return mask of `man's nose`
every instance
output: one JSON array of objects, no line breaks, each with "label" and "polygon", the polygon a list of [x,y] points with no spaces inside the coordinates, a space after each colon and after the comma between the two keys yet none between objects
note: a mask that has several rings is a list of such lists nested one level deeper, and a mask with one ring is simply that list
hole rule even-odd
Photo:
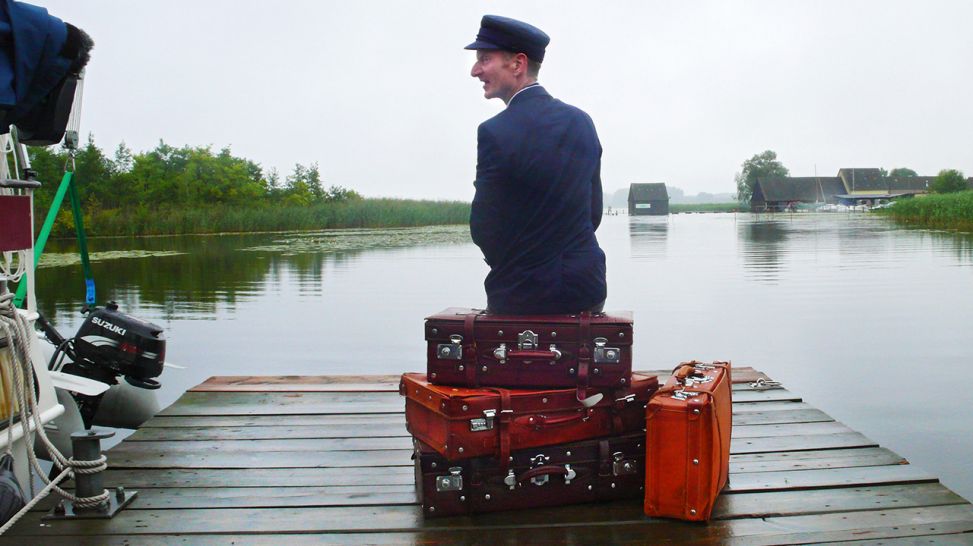
[{"label": "man's nose", "polygon": [[482,71],[479,62],[475,62],[472,68],[470,75],[473,77],[478,77],[478,76]]}]

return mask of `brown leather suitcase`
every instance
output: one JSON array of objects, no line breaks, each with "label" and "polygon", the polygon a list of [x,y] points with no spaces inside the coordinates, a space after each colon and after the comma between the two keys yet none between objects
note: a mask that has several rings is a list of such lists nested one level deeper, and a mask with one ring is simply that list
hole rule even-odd
[{"label": "brown leather suitcase", "polygon": [[645,515],[699,521],[709,520],[717,496],[728,481],[732,410],[731,367],[729,362],[717,362],[709,364],[694,361],[679,365],[663,387],[651,399],[646,409],[646,480],[644,508]]},{"label": "brown leather suitcase", "polygon": [[406,397],[406,424],[410,433],[451,461],[482,456],[493,456],[506,460],[512,450],[563,443],[585,439],[643,431],[645,415],[644,408],[650,397],[658,389],[658,379],[654,376],[634,374],[627,388],[612,390],[592,407],[586,407],[577,400],[575,389],[512,390],[498,388],[471,388],[439,386],[428,383],[425,374],[407,373],[401,376],[400,393]]},{"label": "brown leather suitcase", "polygon": [[585,398],[584,389],[625,387],[630,379],[632,363],[632,317],[630,312],[568,315],[544,315],[530,316],[496,315],[466,308],[450,308],[426,318],[425,335],[427,342],[427,373],[430,383],[469,387],[494,386],[513,388],[530,387],[577,387],[579,400]]},{"label": "brown leather suitcase", "polygon": [[416,440],[415,463],[417,492],[425,515],[429,517],[490,512],[624,499],[641,499],[644,482],[644,433],[634,434],[514,451],[508,469],[502,469],[495,457],[484,457],[450,462],[430,447]]}]

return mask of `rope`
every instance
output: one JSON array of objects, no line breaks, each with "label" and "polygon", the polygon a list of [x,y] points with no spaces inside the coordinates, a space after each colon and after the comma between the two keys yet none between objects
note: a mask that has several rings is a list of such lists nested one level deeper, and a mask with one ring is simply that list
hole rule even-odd
[{"label": "rope", "polygon": [[[0,329],[8,341],[15,394],[19,410],[19,421],[25,441],[25,449],[30,463],[28,467],[31,497],[38,500],[53,490],[79,508],[95,507],[110,499],[107,488],[101,494],[90,497],[78,497],[56,485],[65,476],[73,477],[78,474],[94,474],[107,469],[107,457],[103,455],[95,461],[81,461],[65,457],[47,437],[41,419],[35,394],[34,376],[28,343],[31,328],[24,314],[13,306],[14,294],[4,293],[0,295]],[[50,454],[54,465],[63,472],[53,480],[49,480],[41,468],[33,449],[38,436]],[[0,535],[36,503],[32,501],[0,529]],[[48,485],[35,496],[33,485],[35,473]],[[13,417],[15,413],[11,407],[8,429],[8,450],[12,448],[12,428],[15,424]],[[34,423],[34,431],[30,427],[30,423]]]}]

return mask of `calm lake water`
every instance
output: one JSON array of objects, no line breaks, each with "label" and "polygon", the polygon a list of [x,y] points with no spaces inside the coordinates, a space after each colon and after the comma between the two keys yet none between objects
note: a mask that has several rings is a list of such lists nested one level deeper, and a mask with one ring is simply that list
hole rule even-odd
[{"label": "calm lake water", "polygon": [[[633,309],[636,320],[634,355],[638,369],[664,369],[688,359],[725,359],[763,371],[829,414],[942,478],[944,484],[973,500],[973,342],[973,235],[903,229],[864,214],[811,215],[685,214],[662,218],[606,217],[597,235],[608,256],[609,296],[606,309]],[[99,302],[118,300],[123,310],[166,328],[168,360],[189,369],[166,369],[159,397],[166,406],[188,388],[213,375],[397,373],[424,370],[423,317],[449,306],[484,307],[482,280],[488,270],[464,226],[395,230],[355,230],[302,233],[91,240]],[[85,289],[72,245],[52,241],[37,283],[41,308],[65,335],[75,333]]]}]

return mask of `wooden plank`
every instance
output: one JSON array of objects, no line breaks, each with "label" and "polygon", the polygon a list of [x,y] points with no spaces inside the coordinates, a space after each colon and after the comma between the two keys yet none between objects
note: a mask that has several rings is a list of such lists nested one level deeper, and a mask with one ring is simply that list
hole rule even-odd
[{"label": "wooden plank", "polygon": [[[154,442],[123,442],[107,452],[112,467],[128,467],[141,465],[145,468],[163,468],[184,467],[188,468],[239,467],[252,466],[256,468],[326,466],[374,466],[411,464],[411,440],[407,437],[393,438],[321,439]],[[852,432],[840,434],[817,434],[739,439],[731,443],[731,454],[830,449],[854,447],[871,447],[876,445],[861,434]]]},{"label": "wooden plank", "polygon": [[[158,414],[163,416],[186,415],[272,415],[303,414],[348,414],[398,413],[404,411],[404,400],[396,393],[372,392],[368,393],[322,392],[247,393],[229,392],[190,392],[186,393],[173,404]],[[801,399],[783,388],[761,391],[742,391],[734,393],[734,404],[776,401],[800,401]]]},{"label": "wooden plank", "polygon": [[[400,375],[318,375],[304,376],[286,375],[284,376],[213,376],[188,391],[195,392],[377,392],[390,391],[397,392],[400,379]],[[749,384],[759,379],[770,380],[767,375],[750,367],[733,368],[732,379],[734,384]],[[659,376],[662,383],[669,377],[671,370],[635,370],[636,374]]]},{"label": "wooden plank", "polygon": [[810,422],[815,422],[834,421],[831,417],[820,410],[814,409],[797,409],[793,410],[759,411],[735,411],[733,414],[733,426],[742,425],[776,424]]},{"label": "wooden plank", "polygon": [[889,465],[846,468],[809,469],[793,471],[742,473],[732,474],[726,491],[762,491],[806,489],[828,487],[854,487],[866,485],[914,483],[929,483],[938,481],[936,477],[911,465]]},{"label": "wooden plank", "polygon": [[399,375],[313,375],[303,376],[287,375],[285,376],[212,376],[200,384],[192,388],[187,392],[374,392],[391,391],[398,392]]},{"label": "wooden plank", "polygon": [[[245,468],[126,468],[113,460],[104,481],[109,484],[119,484],[129,488],[162,487],[197,487],[202,488],[241,487],[345,486],[366,483],[380,485],[406,485],[414,483],[413,469],[406,461],[397,459],[401,466],[265,468],[255,472]],[[748,473],[827,468],[845,468],[899,464],[903,461],[898,455],[884,448],[863,448],[752,455],[733,455],[730,460],[731,476],[741,473]]]},{"label": "wooden plank", "polygon": [[[40,525],[40,512],[30,512],[15,527],[15,534],[29,536],[88,535],[200,534],[223,533],[350,533],[399,532],[405,530],[450,530],[445,537],[459,538],[455,531],[470,530],[483,537],[492,530],[508,531],[519,528],[537,533],[538,524],[545,527],[544,537],[549,540],[552,533],[565,532],[569,538],[577,528],[599,528],[605,541],[605,531],[639,531],[642,541],[648,541],[658,533],[664,533],[681,543],[719,543],[728,538],[753,538],[763,542],[775,536],[805,534],[805,543],[811,534],[946,522],[960,522],[973,531],[973,508],[968,504],[829,513],[809,515],[730,519],[714,522],[707,526],[643,517],[641,502],[619,502],[601,505],[596,509],[583,505],[478,515],[474,518],[461,517],[424,519],[418,506],[347,507],[319,507],[134,510],[122,511],[113,520],[60,521],[55,524]],[[359,535],[359,541],[370,542],[371,535]],[[569,525],[559,526],[550,522],[563,522]]]},{"label": "wooden plank", "polygon": [[[317,507],[331,507],[413,505],[420,504],[412,485],[369,485],[340,487],[255,487],[207,488],[148,488],[139,490],[138,502],[132,505],[132,510],[234,508]],[[937,483],[834,489],[725,494],[719,498],[714,509],[714,518],[764,517],[859,510],[964,504],[966,500]],[[52,497],[44,500],[36,510],[43,511],[49,510],[55,501]]]},{"label": "wooden plank", "polygon": [[[171,442],[208,440],[219,441],[311,439],[374,438],[410,437],[402,422],[383,424],[334,424],[326,427],[318,426],[259,426],[237,427],[191,427],[170,428],[152,427],[139,430],[126,439],[127,443],[147,441],[162,441]],[[797,423],[770,425],[734,425],[732,432],[734,438],[771,437],[806,434],[829,434],[853,432],[849,427],[833,421],[827,422]]]},{"label": "wooden plank", "polygon": [[[907,464],[906,460],[899,455],[885,448],[874,447],[866,448],[819,450],[811,450],[804,452],[785,452],[730,456],[730,474],[740,472],[768,472],[788,470],[799,470],[829,468],[842,468]],[[807,457],[796,457],[806,453]]]},{"label": "wooden plank", "polygon": [[[295,426],[303,425],[325,427],[344,424],[397,423],[404,427],[404,405],[398,412],[382,414],[364,414],[342,413],[338,414],[238,415],[158,415],[142,425],[141,429],[159,427],[232,427],[280,425]],[[805,403],[785,401],[748,404],[740,404],[733,407],[734,424],[764,424],[823,421],[833,421],[831,417]]]},{"label": "wooden plank", "polygon": [[731,454],[810,450],[856,447],[877,447],[876,443],[859,433],[852,432],[827,435],[802,435],[762,438],[742,438],[731,442]]},{"label": "wooden plank", "polygon": [[[414,544],[437,545],[470,544],[521,544],[544,545],[578,544],[603,545],[608,536],[613,545],[640,546],[647,544],[715,544],[732,540],[719,538],[732,535],[738,519],[701,525],[674,523],[673,528],[621,525],[618,529],[601,526],[571,527],[544,527],[541,533],[537,529],[431,530],[390,532],[330,534],[290,534],[144,535],[140,538],[153,544],[185,544],[193,546],[278,546],[283,543],[293,546],[317,545],[344,546],[360,546],[363,541],[375,546]],[[770,532],[759,538],[761,544],[847,543],[870,545],[970,545],[969,521],[937,521],[932,523],[841,530],[824,533],[775,535]],[[85,536],[71,535],[45,538],[45,546],[129,546],[134,543],[130,537],[102,535]],[[758,543],[756,537],[750,535],[733,542],[737,544]],[[0,537],[0,544],[23,545],[17,539]],[[886,537],[862,541],[861,537]]]}]

